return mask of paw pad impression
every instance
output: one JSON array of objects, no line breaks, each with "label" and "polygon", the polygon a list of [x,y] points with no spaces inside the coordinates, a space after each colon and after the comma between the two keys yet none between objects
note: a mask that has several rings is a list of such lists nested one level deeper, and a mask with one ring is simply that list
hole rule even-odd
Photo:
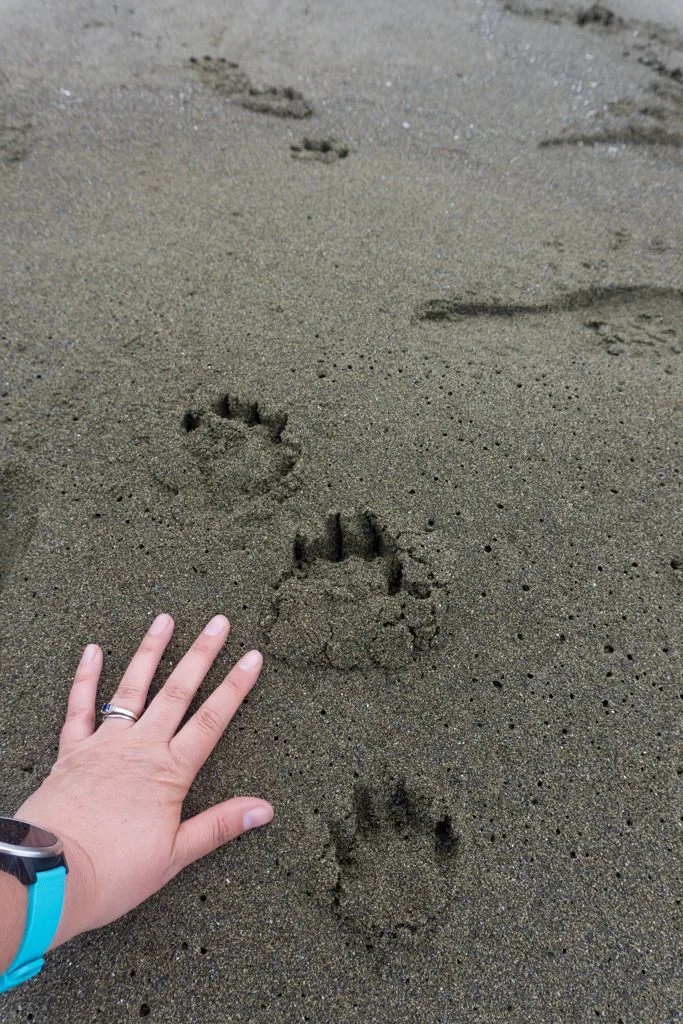
[{"label": "paw pad impression", "polygon": [[431,801],[407,786],[403,778],[380,786],[357,785],[354,790],[351,813],[345,820],[329,823],[330,840],[323,853],[323,863],[327,868],[332,910],[335,916],[363,942],[368,950],[386,950],[393,947],[411,947],[433,928],[452,903],[455,893],[454,874],[456,870],[460,843],[449,809],[441,798]]},{"label": "paw pad impression", "polygon": [[332,512],[318,531],[296,533],[292,547],[292,564],[275,586],[269,618],[263,623],[269,635],[271,655],[297,665],[314,664],[346,670],[374,664],[386,668],[397,668],[412,662],[431,646],[438,632],[442,601],[440,586],[429,566],[383,526],[374,512],[364,510],[350,514]]}]

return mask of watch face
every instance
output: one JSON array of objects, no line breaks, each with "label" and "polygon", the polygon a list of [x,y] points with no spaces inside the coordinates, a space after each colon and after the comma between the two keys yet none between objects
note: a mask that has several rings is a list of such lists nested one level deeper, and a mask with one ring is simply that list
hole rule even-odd
[{"label": "watch face", "polygon": [[0,817],[0,842],[18,847],[38,849],[48,849],[58,844],[58,840],[56,836],[47,830],[31,823],[15,819]]}]

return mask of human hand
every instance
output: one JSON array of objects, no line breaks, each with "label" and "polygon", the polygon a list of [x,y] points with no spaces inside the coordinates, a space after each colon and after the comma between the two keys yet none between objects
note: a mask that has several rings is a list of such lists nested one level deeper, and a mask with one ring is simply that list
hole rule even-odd
[{"label": "human hand", "polygon": [[60,924],[50,949],[76,935],[113,921],[152,895],[185,867],[248,829],[272,820],[273,809],[266,801],[247,796],[226,800],[181,823],[181,806],[192,782],[259,675],[263,659],[257,650],[247,653],[182,728],[176,732],[196,692],[227,637],[230,626],[225,616],[214,616],[143,713],[150,683],[175,626],[170,616],[161,615],[153,623],[127,669],[111,702],[142,716],[135,723],[122,718],[107,718],[94,732],[96,689],[102,665],[101,648],[89,644],[77,669],[60,738],[58,758],[45,782],[19,808],[15,815],[52,831],[62,840],[69,869]]}]

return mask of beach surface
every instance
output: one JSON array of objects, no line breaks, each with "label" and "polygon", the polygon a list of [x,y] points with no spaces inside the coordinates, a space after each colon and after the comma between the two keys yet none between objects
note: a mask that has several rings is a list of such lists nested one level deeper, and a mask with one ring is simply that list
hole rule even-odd
[{"label": "beach surface", "polygon": [[683,1019],[681,964],[681,371],[683,367],[683,8],[672,0],[610,0],[608,8],[565,0],[281,0],[109,3],[99,0],[0,0],[0,768],[0,812],[11,815],[52,767],[72,676],[84,645],[97,641],[106,654],[98,698],[107,701],[155,614],[169,611],[177,625],[152,687],[157,689],[213,613],[227,614],[233,633],[199,693],[208,694],[242,652],[256,646],[266,658],[260,681],[189,792],[187,815],[237,793],[261,795],[275,804],[275,821],[195,864],[129,916],[54,951],[41,975],[0,1001],[0,1023],[81,1024],[150,1021],[371,1024],[670,1024]]}]

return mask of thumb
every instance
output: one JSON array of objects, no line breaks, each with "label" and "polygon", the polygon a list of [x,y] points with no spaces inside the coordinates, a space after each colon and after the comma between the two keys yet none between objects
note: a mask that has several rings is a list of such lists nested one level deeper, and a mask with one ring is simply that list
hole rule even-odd
[{"label": "thumb", "polygon": [[216,805],[181,823],[176,836],[173,858],[177,873],[193,862],[232,840],[247,830],[266,824],[272,819],[274,812],[272,806],[265,801],[250,797],[235,797]]}]

